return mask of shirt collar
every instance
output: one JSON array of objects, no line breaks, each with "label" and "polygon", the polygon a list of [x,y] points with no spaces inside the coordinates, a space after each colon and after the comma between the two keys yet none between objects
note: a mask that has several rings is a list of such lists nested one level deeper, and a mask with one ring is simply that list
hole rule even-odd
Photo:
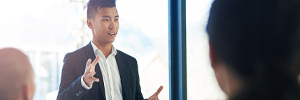
[{"label": "shirt collar", "polygon": [[[92,40],[91,42],[92,47],[95,55],[96,53],[97,50],[99,50],[103,56],[103,52],[99,49],[97,47],[93,42]],[[112,50],[110,55],[111,55],[115,56],[117,53],[117,52],[116,48],[112,45]]]}]

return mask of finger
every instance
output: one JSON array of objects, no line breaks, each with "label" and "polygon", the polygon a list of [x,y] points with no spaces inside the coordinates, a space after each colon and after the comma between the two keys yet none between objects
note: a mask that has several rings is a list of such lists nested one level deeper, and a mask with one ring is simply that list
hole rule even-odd
[{"label": "finger", "polygon": [[89,58],[86,64],[86,67],[90,66],[91,62],[91,58],[90,60]]},{"label": "finger", "polygon": [[[87,74],[91,72],[90,69],[91,71],[91,66],[86,66],[85,69],[84,74]],[[87,61],[87,63],[88,63],[88,62]]]},{"label": "finger", "polygon": [[90,77],[94,77],[95,73],[96,72],[90,72],[92,73],[88,73],[87,77],[92,78]]},{"label": "finger", "polygon": [[158,96],[161,91],[162,91],[163,87],[164,86],[160,86],[158,90],[153,94],[157,96]]},{"label": "finger", "polygon": [[98,62],[100,58],[99,54],[95,59],[92,64],[92,66],[95,66]]},{"label": "finger", "polygon": [[94,77],[93,76],[93,81],[98,82],[99,82],[99,79]]},{"label": "finger", "polygon": [[90,71],[91,67],[89,66],[87,66],[85,72],[85,74],[92,73]]},{"label": "finger", "polygon": [[100,56],[98,55],[90,66],[91,66],[90,72],[91,72],[95,71],[95,67],[98,62],[100,58]]},{"label": "finger", "polygon": [[91,68],[89,70],[90,73],[95,73],[95,66],[90,66]]}]

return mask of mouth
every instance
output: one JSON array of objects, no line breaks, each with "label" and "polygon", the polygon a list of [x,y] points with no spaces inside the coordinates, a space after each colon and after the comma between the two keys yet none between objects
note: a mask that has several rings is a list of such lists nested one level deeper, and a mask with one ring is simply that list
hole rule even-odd
[{"label": "mouth", "polygon": [[112,32],[107,34],[113,35],[117,34],[115,33],[117,32]]}]

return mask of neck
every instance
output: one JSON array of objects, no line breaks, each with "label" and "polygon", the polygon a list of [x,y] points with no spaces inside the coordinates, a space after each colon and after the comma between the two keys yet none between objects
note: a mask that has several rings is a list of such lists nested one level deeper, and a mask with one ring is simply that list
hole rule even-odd
[{"label": "neck", "polygon": [[106,58],[111,54],[112,48],[112,44],[111,43],[105,44],[106,43],[101,43],[95,42],[93,39],[93,42],[99,50],[101,50],[103,54],[104,54]]}]

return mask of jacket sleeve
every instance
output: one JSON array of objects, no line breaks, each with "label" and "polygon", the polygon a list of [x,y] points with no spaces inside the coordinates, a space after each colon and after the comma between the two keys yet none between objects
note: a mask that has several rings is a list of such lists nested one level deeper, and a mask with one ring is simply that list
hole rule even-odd
[{"label": "jacket sleeve", "polygon": [[76,79],[76,74],[74,62],[72,60],[73,57],[70,57],[70,54],[67,54],[64,59],[64,64],[62,70],[61,81],[59,91],[57,96],[57,100],[80,100],[83,96],[85,94],[89,91],[87,90],[82,87],[81,80],[81,76],[77,78]]}]

